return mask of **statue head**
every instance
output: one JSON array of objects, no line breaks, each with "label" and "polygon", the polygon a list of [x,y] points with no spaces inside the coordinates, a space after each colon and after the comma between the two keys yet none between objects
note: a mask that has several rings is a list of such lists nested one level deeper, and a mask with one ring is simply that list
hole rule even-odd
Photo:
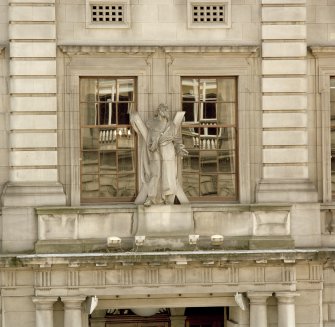
[{"label": "statue head", "polygon": [[155,116],[159,116],[163,118],[167,118],[165,119],[169,120],[168,107],[166,104],[161,103],[161,105],[160,103],[156,110]]}]

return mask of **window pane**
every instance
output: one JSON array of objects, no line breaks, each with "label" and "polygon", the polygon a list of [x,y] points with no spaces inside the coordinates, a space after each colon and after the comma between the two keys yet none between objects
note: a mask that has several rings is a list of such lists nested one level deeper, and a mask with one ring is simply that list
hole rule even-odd
[{"label": "window pane", "polygon": [[82,195],[84,198],[93,197],[97,197],[99,194],[99,182],[98,175],[82,175],[81,181],[82,183]]},{"label": "window pane", "polygon": [[182,107],[182,111],[186,112],[185,113],[185,122],[191,122],[195,123],[199,121],[198,116],[198,104],[196,103],[190,103],[183,102]]},{"label": "window pane", "polygon": [[99,160],[98,159],[98,152],[89,152],[85,151],[84,153],[83,151],[82,162],[82,173],[85,174],[94,173],[98,173]]},{"label": "window pane", "polygon": [[129,113],[130,106],[133,104],[123,103],[118,103],[118,124],[121,125],[127,124],[128,126],[130,123],[129,116],[128,111]]},{"label": "window pane", "polygon": [[99,196],[102,197],[113,197],[117,196],[117,175],[109,175],[103,174],[101,175],[100,176],[100,191]]},{"label": "window pane", "polygon": [[182,135],[183,143],[187,149],[199,148],[200,141],[199,137],[199,133],[197,132],[195,128],[182,127]]},{"label": "window pane", "polygon": [[236,110],[235,103],[218,103],[217,106],[217,120],[219,124],[230,125],[235,125],[235,114]]},{"label": "window pane", "polygon": [[218,177],[218,195],[226,197],[236,198],[236,181],[235,183],[236,176],[233,174],[219,174]]},{"label": "window pane", "polygon": [[134,99],[134,80],[132,79],[119,79],[118,82],[118,101],[133,101]]},{"label": "window pane", "polygon": [[125,128],[118,128],[117,131],[117,142],[118,148],[134,148],[134,138],[135,134],[132,128],[128,127],[123,127]]},{"label": "window pane", "polygon": [[116,104],[111,102],[100,102],[99,105],[99,117],[100,125],[108,125],[115,124],[116,122]]},{"label": "window pane", "polygon": [[121,150],[119,151],[118,152],[118,171],[121,172],[131,172],[135,171],[134,162],[135,162],[134,157],[134,152],[130,150]]},{"label": "window pane", "polygon": [[186,171],[192,171],[199,172],[199,151],[197,150],[190,150],[188,156],[183,158],[182,162],[183,164],[183,170]]},{"label": "window pane", "polygon": [[103,174],[109,174],[116,173],[117,166],[116,157],[116,152],[114,151],[112,152],[100,152],[100,173]]},{"label": "window pane", "polygon": [[183,101],[198,101],[198,87],[199,89],[198,79],[190,78],[183,78],[182,81],[182,97]]},{"label": "window pane", "polygon": [[233,151],[219,151],[218,153],[219,171],[222,172],[230,172],[234,173],[235,171],[235,152]]},{"label": "window pane", "polygon": [[200,178],[200,195],[203,196],[213,196],[217,195],[217,175],[201,175]]},{"label": "window pane", "polygon": [[83,128],[81,129],[82,137],[82,145],[83,149],[98,149],[99,145],[99,132],[97,128]]},{"label": "window pane", "polygon": [[101,102],[105,102],[110,101],[115,102],[116,100],[116,82],[115,80],[105,79],[107,80],[101,79],[99,79],[98,84],[98,93],[99,101]]},{"label": "window pane", "polygon": [[134,197],[136,192],[136,189],[135,174],[133,173],[129,174],[120,174],[118,178],[118,196],[121,197]]},{"label": "window pane", "polygon": [[197,174],[191,174],[183,173],[183,189],[186,195],[190,197],[195,197],[199,196],[199,175]]},{"label": "window pane", "polygon": [[215,79],[201,79],[200,82],[200,100],[203,101],[217,101],[217,80]]},{"label": "window pane", "polygon": [[217,151],[200,151],[201,173],[202,172],[217,172],[218,169],[217,164]]},{"label": "window pane", "polygon": [[200,106],[200,120],[207,121],[211,121],[216,122],[217,120],[217,108],[216,110],[217,104],[215,103],[201,103]]},{"label": "window pane", "polygon": [[97,101],[97,79],[89,78],[90,79],[85,78],[84,79],[80,79],[80,102],[93,102]]},{"label": "window pane", "polygon": [[116,129],[101,129],[99,132],[99,136],[100,150],[104,150],[104,151],[108,150],[112,150],[116,149],[116,142],[117,134]]},{"label": "window pane", "polygon": [[81,105],[80,103],[80,108],[81,124],[84,125],[96,125],[98,121],[98,111],[95,103],[82,103]]},{"label": "window pane", "polygon": [[218,81],[218,96],[217,101],[220,102],[236,102],[236,79],[234,78],[219,78]]},{"label": "window pane", "polygon": [[236,141],[236,133],[234,128],[220,128],[218,132],[218,148],[223,150],[234,149],[235,149]]}]

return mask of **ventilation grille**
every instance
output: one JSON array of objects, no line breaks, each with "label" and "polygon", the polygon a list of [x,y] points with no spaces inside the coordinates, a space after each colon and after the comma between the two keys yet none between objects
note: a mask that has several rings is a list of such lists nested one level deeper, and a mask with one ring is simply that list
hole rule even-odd
[{"label": "ventilation grille", "polygon": [[204,5],[198,4],[196,5],[192,5],[192,22],[197,24],[198,23],[225,23],[225,6],[223,5]]},{"label": "ventilation grille", "polygon": [[125,21],[125,9],[123,4],[104,5],[98,4],[92,4],[91,7],[91,21],[94,23],[124,23]]}]

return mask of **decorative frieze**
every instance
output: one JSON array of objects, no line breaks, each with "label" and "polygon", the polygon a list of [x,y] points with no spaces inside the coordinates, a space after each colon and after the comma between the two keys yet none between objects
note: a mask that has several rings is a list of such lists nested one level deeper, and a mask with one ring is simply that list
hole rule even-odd
[{"label": "decorative frieze", "polygon": [[45,289],[49,289],[51,286],[51,270],[42,270],[38,271],[35,271],[35,275],[34,282],[35,287],[37,287]]},{"label": "decorative frieze", "polygon": [[184,286],[186,282],[186,268],[184,267],[178,267],[173,271],[175,271],[176,277],[176,284],[182,286]]},{"label": "decorative frieze", "polygon": [[230,266],[228,269],[229,282],[227,283],[232,284],[238,284],[239,280],[239,271],[238,267],[234,266]]},{"label": "decorative frieze", "polygon": [[285,284],[291,284],[295,282],[296,282],[296,270],[294,266],[283,266],[282,269],[282,283]]},{"label": "decorative frieze", "polygon": [[77,270],[69,270],[67,274],[68,286],[68,287],[73,288],[78,288],[79,284],[79,271]]},{"label": "decorative frieze", "polygon": [[97,270],[95,271],[94,272],[94,281],[97,286],[99,286],[104,287],[106,284],[106,271],[104,270]]},{"label": "decorative frieze", "polygon": [[265,266],[257,266],[254,268],[255,280],[255,284],[264,284],[265,282]]},{"label": "decorative frieze", "polygon": [[16,271],[14,270],[6,270],[2,272],[3,280],[3,286],[6,288],[15,288],[16,286]]}]

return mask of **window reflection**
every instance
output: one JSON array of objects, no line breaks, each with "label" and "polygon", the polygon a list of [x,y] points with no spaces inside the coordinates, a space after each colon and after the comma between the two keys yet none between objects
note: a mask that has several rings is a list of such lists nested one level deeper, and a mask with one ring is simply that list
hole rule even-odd
[{"label": "window reflection", "polygon": [[[183,159],[183,186],[185,191],[188,196],[195,199],[204,196],[214,198],[222,197],[233,200],[237,198],[236,179],[236,148],[237,140],[236,111],[237,105],[236,86],[237,82],[235,77],[207,78],[192,78],[188,77],[181,80],[182,103],[182,110],[185,111],[185,117],[182,128],[183,143],[189,152],[189,156]],[[194,172],[194,175],[187,175],[186,172]]]},{"label": "window reflection", "polygon": [[335,77],[331,77],[330,82],[330,108],[331,130],[330,128],[331,136],[331,181],[332,197],[334,200],[335,196]]},{"label": "window reflection", "polygon": [[135,78],[80,78],[80,111],[81,133],[81,189],[82,201],[131,201],[136,195],[135,159],[135,134],[131,127],[128,113],[130,109],[135,109]]}]

